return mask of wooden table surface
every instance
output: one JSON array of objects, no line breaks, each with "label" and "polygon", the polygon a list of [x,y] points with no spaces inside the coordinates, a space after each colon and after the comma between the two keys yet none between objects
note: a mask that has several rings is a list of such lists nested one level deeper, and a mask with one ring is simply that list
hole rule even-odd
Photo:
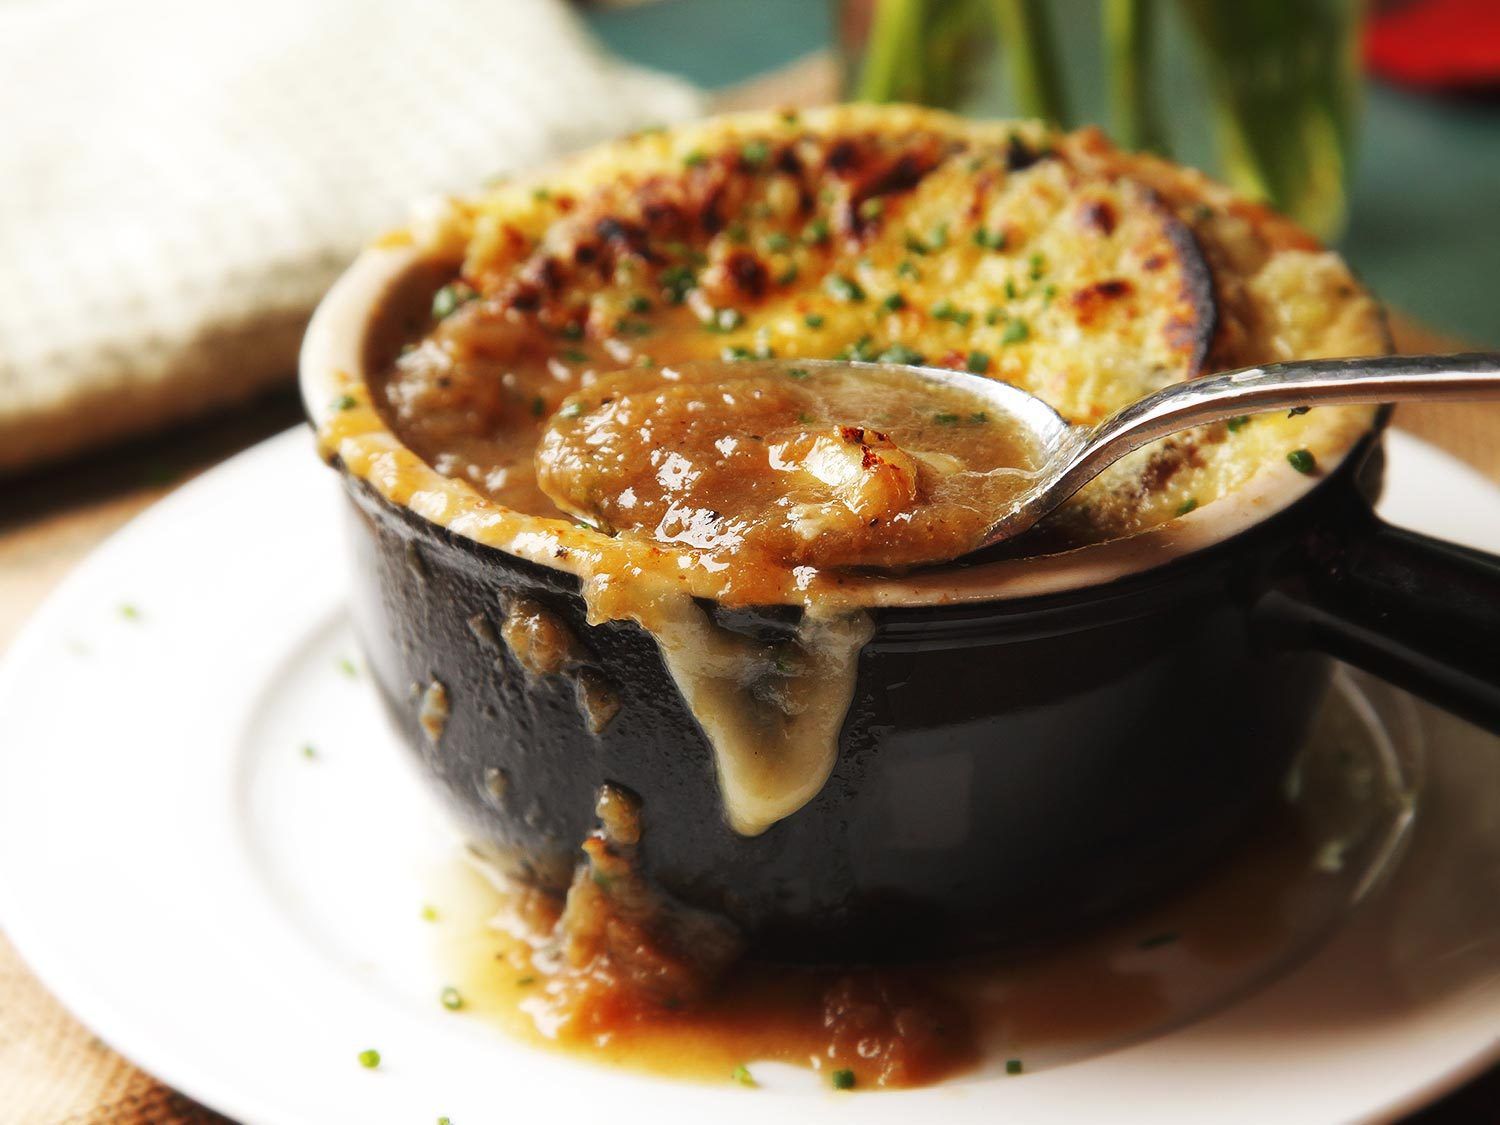
[{"label": "wooden table surface", "polygon": [[[248,445],[300,422],[295,398],[288,390],[228,417],[101,454],[89,460],[5,484],[5,501],[0,511],[0,654],[45,594],[98,543],[164,494]],[[4,1121],[65,1122],[196,1122],[221,1120],[160,1086],[112,1052],[75,1021],[32,978],[4,938],[0,936],[0,1108]],[[1486,405],[1402,407],[1396,424],[1440,445],[1500,483],[1500,404]],[[1500,1067],[1415,1119],[1427,1125],[1500,1120],[1500,1072]],[[1398,340],[1405,350],[1452,350],[1451,345],[1409,325],[1397,325]]]}]

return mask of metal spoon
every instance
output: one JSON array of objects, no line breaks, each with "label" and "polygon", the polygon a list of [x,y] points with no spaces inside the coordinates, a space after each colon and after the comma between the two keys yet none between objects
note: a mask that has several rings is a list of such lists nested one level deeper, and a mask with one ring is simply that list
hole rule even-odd
[{"label": "metal spoon", "polygon": [[1130,404],[1091,428],[1071,425],[1038,398],[1015,386],[982,376],[936,368],[905,368],[911,375],[923,381],[958,388],[986,400],[1031,432],[1045,460],[1032,485],[992,526],[976,550],[1024,532],[1126,454],[1150,442],[1197,425],[1260,412],[1333,403],[1376,404],[1400,401],[1440,401],[1500,398],[1500,354],[1470,353],[1449,355],[1395,356],[1309,360],[1245,368],[1174,384]]}]

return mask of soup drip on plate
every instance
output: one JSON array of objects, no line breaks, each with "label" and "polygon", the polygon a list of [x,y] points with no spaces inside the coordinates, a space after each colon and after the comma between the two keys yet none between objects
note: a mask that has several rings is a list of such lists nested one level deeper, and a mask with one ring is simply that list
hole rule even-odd
[{"label": "soup drip on plate", "polygon": [[1362,897],[1396,854],[1410,824],[1412,748],[1371,718],[1371,700],[1346,683],[1325,708],[1287,786],[1287,796],[1208,878],[1143,910],[1037,950],[938,962],[815,966],[740,960],[736,934],[711,916],[663,903],[635,868],[644,839],[636,802],[608,786],[599,795],[598,822],[564,903],[501,877],[483,860],[444,871],[434,886],[440,954],[464,1008],[525,1038],[605,1062],[683,1078],[784,1088],[798,1084],[767,1062],[813,1068],[820,1084],[859,1089],[919,1086],[972,1073],[1010,1077],[1080,1060],[1210,1012],[1294,962]]}]

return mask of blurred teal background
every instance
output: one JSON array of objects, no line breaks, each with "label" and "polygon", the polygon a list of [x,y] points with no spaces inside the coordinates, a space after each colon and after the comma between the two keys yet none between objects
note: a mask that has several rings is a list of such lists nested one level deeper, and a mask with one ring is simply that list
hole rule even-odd
[{"label": "blurred teal background", "polygon": [[[1338,245],[1353,265],[1391,305],[1430,326],[1471,343],[1500,346],[1500,307],[1493,278],[1500,269],[1500,101],[1451,100],[1413,94],[1371,81],[1351,192],[1349,229]],[[680,75],[711,89],[745,81],[835,43],[830,4],[816,0],[666,0],[639,8],[591,10],[588,17],[598,34],[615,50],[631,59]],[[1093,20],[1067,18],[1089,0],[1060,0],[1056,25],[1070,85],[1080,92],[1074,103],[1085,108],[1098,100],[1097,42]],[[1162,86],[1169,112],[1173,97],[1191,96],[1191,67],[1183,54],[1174,52]],[[1207,159],[1206,138],[1188,135],[1178,147],[1178,157],[1199,164]],[[1087,33],[1068,33],[1078,23]]]}]

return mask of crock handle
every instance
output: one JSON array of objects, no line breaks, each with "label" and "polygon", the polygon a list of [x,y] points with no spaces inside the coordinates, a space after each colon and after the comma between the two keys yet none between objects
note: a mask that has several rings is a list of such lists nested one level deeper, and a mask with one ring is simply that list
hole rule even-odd
[{"label": "crock handle", "polygon": [[1335,533],[1320,534],[1309,543],[1309,565],[1265,594],[1258,608],[1292,643],[1316,649],[1383,677],[1491,731],[1500,733],[1500,557],[1388,525],[1366,510]]}]

